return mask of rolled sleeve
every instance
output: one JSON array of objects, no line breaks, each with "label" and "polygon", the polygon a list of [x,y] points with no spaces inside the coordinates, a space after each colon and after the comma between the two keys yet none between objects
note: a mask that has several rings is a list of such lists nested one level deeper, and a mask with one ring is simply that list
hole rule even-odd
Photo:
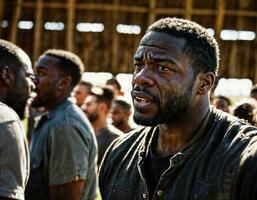
[{"label": "rolled sleeve", "polygon": [[56,130],[55,134],[51,135],[50,140],[50,146],[51,150],[49,164],[49,185],[51,186],[64,184],[76,180],[80,179],[85,180],[87,176],[89,163],[88,162],[90,142],[89,138],[85,137],[85,134],[83,134],[81,129],[73,124],[66,124],[61,126]]}]

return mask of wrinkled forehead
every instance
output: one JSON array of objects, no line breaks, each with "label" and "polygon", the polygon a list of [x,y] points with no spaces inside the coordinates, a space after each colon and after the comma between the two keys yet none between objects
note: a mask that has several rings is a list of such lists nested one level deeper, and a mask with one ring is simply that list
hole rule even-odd
[{"label": "wrinkled forehead", "polygon": [[43,57],[42,55],[36,63],[35,66],[38,67],[47,68],[51,68],[57,65],[60,61],[60,59],[56,57],[48,55],[43,55]]},{"label": "wrinkled forehead", "polygon": [[149,57],[147,58],[153,57],[158,55],[160,56],[164,54],[175,53],[183,53],[184,48],[186,44],[186,39],[181,37],[177,37],[164,32],[161,32],[151,31],[147,33],[146,33],[142,39],[138,48],[135,54],[135,59],[145,56]]}]

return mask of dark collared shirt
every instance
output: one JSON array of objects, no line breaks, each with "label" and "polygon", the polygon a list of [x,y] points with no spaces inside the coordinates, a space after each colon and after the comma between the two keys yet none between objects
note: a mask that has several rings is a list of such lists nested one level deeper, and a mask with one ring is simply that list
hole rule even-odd
[{"label": "dark collared shirt", "polygon": [[196,135],[185,149],[171,157],[169,166],[162,174],[153,193],[153,197],[150,198],[148,189],[149,179],[146,175],[144,165],[150,150],[153,136],[157,131],[158,127],[151,128],[149,127],[135,131],[117,140],[113,143],[108,151],[100,169],[100,189],[103,200],[138,200],[142,199],[165,200],[237,200],[257,200],[257,129],[247,124],[221,112],[211,108],[206,122],[204,122],[201,129]]},{"label": "dark collared shirt", "polygon": [[84,114],[76,105],[67,100],[59,105],[52,111],[43,117],[44,119],[39,122],[33,133],[30,146],[31,164],[31,170],[28,185],[26,188],[26,200],[45,200],[49,199],[49,187],[52,186],[60,185],[81,179],[85,180],[85,184],[82,196],[82,200],[94,200],[96,193],[96,173],[97,167],[96,163],[97,155],[97,146],[95,137],[92,128]]}]

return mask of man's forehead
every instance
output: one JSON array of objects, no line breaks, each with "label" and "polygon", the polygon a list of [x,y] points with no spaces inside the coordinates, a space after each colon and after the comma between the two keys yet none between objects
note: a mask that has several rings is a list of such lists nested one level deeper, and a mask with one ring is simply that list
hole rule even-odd
[{"label": "man's forehead", "polygon": [[42,55],[36,63],[35,66],[38,67],[50,68],[56,65],[56,64],[60,62],[60,59],[56,57],[47,55],[43,55],[43,57]]},{"label": "man's forehead", "polygon": [[139,49],[141,47],[147,46],[145,47],[152,47],[165,50],[165,51],[169,51],[172,49],[181,50],[185,47],[186,43],[186,39],[181,37],[177,37],[167,33],[163,32],[150,31],[144,35],[140,43]]}]

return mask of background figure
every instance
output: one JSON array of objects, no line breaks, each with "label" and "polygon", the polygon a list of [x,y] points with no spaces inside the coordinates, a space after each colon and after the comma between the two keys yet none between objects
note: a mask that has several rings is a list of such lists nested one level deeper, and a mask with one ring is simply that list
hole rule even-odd
[{"label": "background figure", "polygon": [[112,78],[107,80],[106,83],[106,87],[110,88],[113,92],[114,94],[114,99],[115,99],[119,96],[123,96],[124,94],[122,90],[121,91],[121,86],[117,79],[114,77]]},{"label": "background figure", "polygon": [[30,146],[31,166],[30,175],[26,191],[26,200],[64,199],[75,200],[95,199],[96,195],[96,169],[97,145],[93,130],[87,118],[79,107],[69,100],[69,98],[74,87],[80,80],[84,66],[79,57],[70,52],[62,50],[48,50],[39,58],[35,65],[35,90],[36,94],[32,100],[31,106],[37,108],[44,107],[45,112],[36,126],[32,135]]},{"label": "background figure", "polygon": [[24,128],[20,121],[20,117],[22,120],[25,116],[25,109],[30,93],[34,86],[32,81],[33,75],[33,71],[31,66],[31,62],[27,54],[21,49],[15,45],[7,41],[0,39],[0,199],[24,199],[24,193],[29,174],[29,163],[28,150],[26,142],[26,137]]},{"label": "background figure", "polygon": [[243,119],[245,120],[252,125],[255,126],[257,125],[257,120],[256,116],[257,112],[257,105],[256,100],[249,99],[240,102],[236,105],[233,111],[233,115],[241,119]]},{"label": "background figure", "polygon": [[101,164],[99,175],[99,182],[101,194],[104,200],[159,199],[200,200],[253,200],[257,199],[257,184],[256,180],[257,174],[257,128],[243,122],[232,115],[222,112],[210,105],[210,93],[217,75],[219,64],[219,49],[216,40],[208,33],[207,29],[192,21],[178,18],[162,18],[150,26],[141,40],[134,56],[134,70],[132,82],[132,96],[134,108],[134,121],[143,126],[129,134],[118,138],[110,145]]},{"label": "background figure", "polygon": [[110,112],[111,116],[112,122],[113,125],[120,130],[125,133],[127,133],[132,130],[131,126],[129,124],[129,120],[131,113],[131,105],[124,100],[120,99],[117,99],[113,101]]},{"label": "background figure", "polygon": [[107,121],[107,117],[112,103],[113,97],[113,91],[108,88],[97,86],[96,86],[91,89],[91,93],[86,98],[84,103],[81,108],[87,116],[92,125],[94,129],[98,145],[98,164],[99,166],[106,150],[112,141],[123,134],[123,132],[119,131],[119,130],[112,126],[108,125]]},{"label": "background figure", "polygon": [[256,84],[252,86],[250,93],[250,97],[255,98],[253,99],[257,100],[257,84]]},{"label": "background figure", "polygon": [[84,81],[80,81],[74,88],[73,91],[73,95],[76,100],[76,104],[80,107],[83,103],[85,99],[88,95],[89,94],[92,87],[92,84],[89,82]]},{"label": "background figure", "polygon": [[231,102],[229,98],[225,96],[219,95],[214,97],[213,98],[211,104],[216,107],[216,108],[228,113],[230,113],[230,110]]}]

